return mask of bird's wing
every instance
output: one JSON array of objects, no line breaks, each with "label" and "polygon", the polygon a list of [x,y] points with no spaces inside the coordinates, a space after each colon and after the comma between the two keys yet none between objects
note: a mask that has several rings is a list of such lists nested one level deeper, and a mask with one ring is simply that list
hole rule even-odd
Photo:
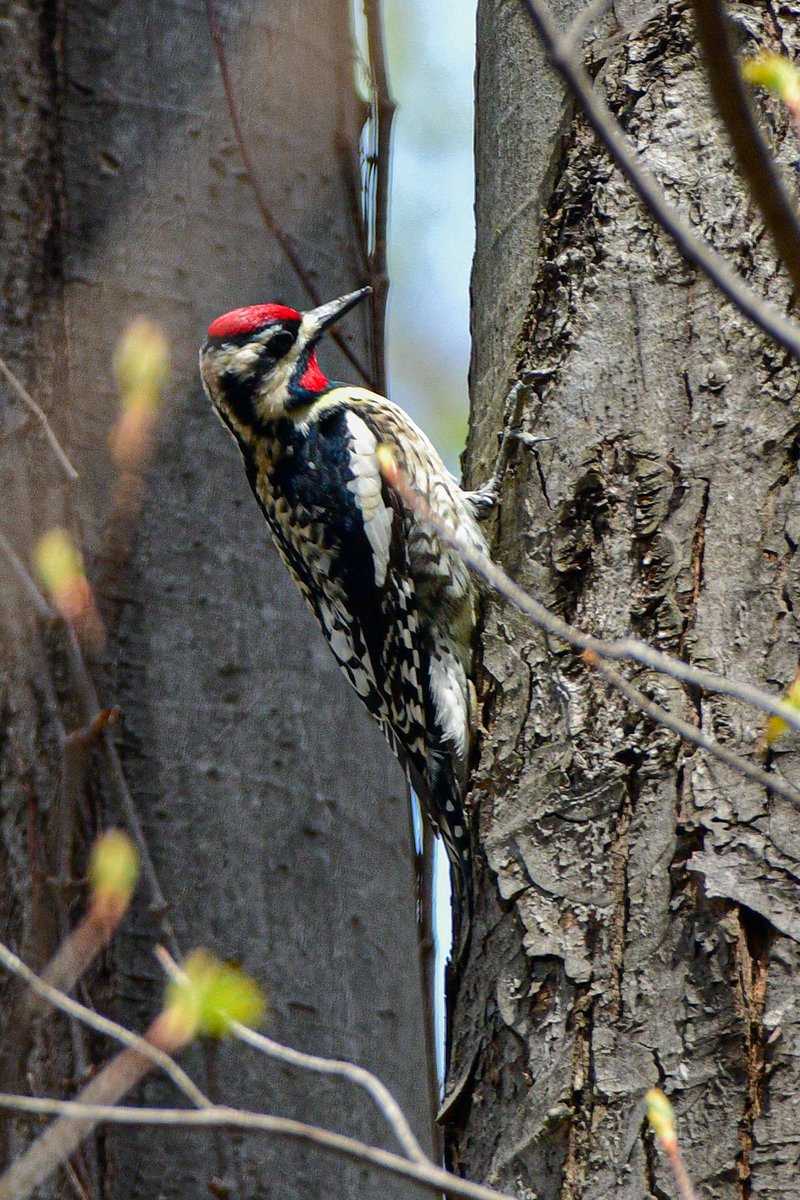
[{"label": "bird's wing", "polygon": [[328,408],[313,424],[278,482],[287,505],[278,504],[270,521],[276,544],[321,626],[337,661],[370,712],[377,718],[419,785],[427,775],[426,722],[418,611],[413,580],[409,567],[401,507],[381,476],[376,451],[379,437],[360,415],[344,406]]}]

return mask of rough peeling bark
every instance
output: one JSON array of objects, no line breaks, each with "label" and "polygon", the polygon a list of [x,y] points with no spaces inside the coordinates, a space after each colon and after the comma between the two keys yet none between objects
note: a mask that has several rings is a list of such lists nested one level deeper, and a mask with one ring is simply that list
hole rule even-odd
[{"label": "rough peeling bark", "polygon": [[[485,729],[473,792],[482,846],[478,921],[454,1016],[449,1152],[459,1171],[536,1200],[672,1195],[672,1183],[643,1123],[642,1094],[660,1084],[675,1100],[688,1167],[702,1195],[737,1200],[796,1195],[800,1099],[797,956],[800,939],[800,813],[643,719],[559,643],[546,638],[493,597],[486,605],[480,684]],[[562,616],[605,638],[633,633],[700,665],[777,690],[793,680],[798,661],[798,370],[684,263],[605,156],[546,65],[521,5],[484,0],[479,4],[477,254],[474,273],[473,425],[468,465],[472,480],[487,476],[512,381],[528,382],[522,428],[545,441],[517,449],[493,531],[493,552],[515,577]],[[686,4],[617,5],[586,46],[592,71],[632,141],[686,217],[736,264],[758,291],[785,308],[789,288],[733,167],[731,152],[711,107]],[[751,754],[763,725],[758,714],[632,667],[627,672],[647,694],[736,749]],[[733,4],[743,50],[800,51],[799,5]],[[758,100],[766,130],[790,170],[798,149],[777,108]],[[785,737],[772,757],[781,775],[800,783],[797,739]]]},{"label": "rough peeling bark", "polygon": [[[7,388],[0,388],[0,527],[26,562],[36,537],[53,524],[67,524],[79,538],[113,624],[101,679],[103,698],[124,708],[120,750],[182,948],[205,945],[264,980],[271,1005],[270,1033],[306,1050],[354,1059],[378,1072],[395,1091],[424,1142],[429,1119],[407,816],[401,773],[344,682],[275,553],[232,446],[200,392],[196,352],[210,318],[237,305],[276,297],[301,306],[306,299],[261,219],[231,131],[202,3],[37,4],[11,0],[0,23],[2,83],[0,350],[42,403],[82,475],[68,490],[50,453]],[[364,111],[354,92],[347,2],[301,5],[220,4],[246,136],[268,197],[322,295],[330,298],[360,283],[357,240],[341,151],[354,152]],[[45,639],[5,560],[0,559],[0,935],[36,967],[44,963],[59,935],[54,890],[59,760],[55,714],[71,729],[80,719],[59,640]],[[93,1200],[206,1196],[212,1180],[219,1196],[371,1196],[374,1185],[359,1168],[262,1139],[130,1130],[110,1133],[78,1165]],[[130,568],[115,572],[103,558],[104,528],[113,476],[106,441],[117,410],[109,362],[126,321],[142,311],[162,322],[173,344],[174,371]],[[188,1067],[223,1100],[328,1124],[387,1145],[385,1125],[366,1099],[349,1088],[272,1067],[255,1054],[225,1048],[208,1077],[200,1053],[189,1056]],[[151,954],[160,927],[142,892],[90,993],[99,1007],[140,1030],[158,1008],[164,980]],[[2,978],[2,1089],[68,1096],[76,1087],[69,1028],[50,1019],[27,1033],[15,988]],[[97,826],[119,821],[100,771],[90,804],[78,812],[71,874],[80,881],[88,842]],[[28,1143],[36,1122],[0,1120],[7,1156]],[[356,312],[346,326],[361,359],[369,357],[366,317]],[[171,1089],[151,1081],[136,1099],[173,1103]],[[325,365],[343,378],[353,374],[329,345]],[[64,1175],[41,1195],[74,1195]],[[74,914],[82,910],[80,882],[65,893]],[[101,1062],[108,1047],[90,1042],[87,1061]],[[413,1189],[383,1181],[382,1192],[407,1197]]]}]

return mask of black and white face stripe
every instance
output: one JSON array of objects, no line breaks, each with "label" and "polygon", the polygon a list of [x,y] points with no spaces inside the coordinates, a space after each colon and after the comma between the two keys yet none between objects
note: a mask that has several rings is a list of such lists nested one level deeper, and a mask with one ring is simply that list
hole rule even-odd
[{"label": "black and white face stripe", "polygon": [[259,428],[261,424],[256,409],[256,401],[270,378],[280,371],[283,363],[292,356],[298,337],[299,321],[274,322],[259,332],[208,338],[201,353],[201,372],[208,394],[223,420],[233,432]]}]

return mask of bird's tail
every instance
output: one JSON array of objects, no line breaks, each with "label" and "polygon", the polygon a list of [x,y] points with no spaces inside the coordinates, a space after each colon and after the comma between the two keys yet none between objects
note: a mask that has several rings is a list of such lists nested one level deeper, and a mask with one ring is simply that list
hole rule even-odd
[{"label": "bird's tail", "polygon": [[463,789],[456,768],[456,761],[447,747],[430,751],[424,774],[418,759],[410,755],[389,730],[385,730],[388,740],[403,765],[410,786],[417,796],[427,817],[444,842],[450,868],[453,939],[453,961],[459,962],[468,948],[474,909],[471,823],[463,799]]},{"label": "bird's tail", "polygon": [[457,776],[452,756],[444,753],[436,762],[437,767],[429,793],[429,814],[443,840],[450,865],[452,913],[453,917],[453,958],[457,963],[466,952],[470,939],[474,906],[473,879],[473,861],[470,817],[464,803],[462,786]]}]

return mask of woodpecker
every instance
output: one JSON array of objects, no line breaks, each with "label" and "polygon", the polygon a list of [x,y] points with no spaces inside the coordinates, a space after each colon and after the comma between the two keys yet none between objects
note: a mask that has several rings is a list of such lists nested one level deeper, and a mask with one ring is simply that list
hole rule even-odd
[{"label": "woodpecker", "polygon": [[472,909],[471,837],[464,795],[474,713],[472,670],[472,642],[478,599],[477,588],[463,560],[426,525],[382,475],[376,449],[388,444],[407,486],[475,548],[487,552],[477,521],[492,502],[489,492],[466,493],[456,483],[428,438],[398,405],[366,388],[328,381],[318,364],[316,346],[324,331],[370,293],[364,288],[303,313],[273,302],[235,309],[212,322],[200,355],[201,380],[214,409],[237,443],[251,488],[269,525],[276,547],[320,625],[338,664],[388,739],[436,832],[442,835],[451,867],[456,947],[467,941]]}]

